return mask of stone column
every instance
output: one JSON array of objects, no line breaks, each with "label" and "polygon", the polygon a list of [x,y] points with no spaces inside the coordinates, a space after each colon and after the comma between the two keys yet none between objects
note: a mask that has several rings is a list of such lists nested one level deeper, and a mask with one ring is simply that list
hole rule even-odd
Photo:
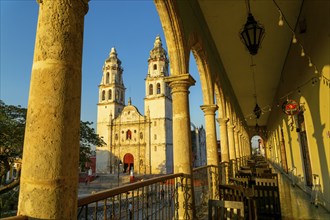
[{"label": "stone column", "polygon": [[[205,119],[206,142],[207,165],[215,165],[217,168],[219,164],[218,161],[218,157],[217,140],[216,136],[215,117],[215,112],[218,108],[217,105],[202,105],[201,108],[203,110]],[[217,196],[219,195],[218,190],[218,180],[217,182],[218,175],[215,174],[217,173],[211,173],[214,174],[210,176],[212,180],[212,198],[216,199],[220,198]]]},{"label": "stone column", "polygon": [[[192,176],[192,160],[191,135],[190,124],[189,101],[189,87],[195,84],[195,80],[188,74],[181,74],[168,77],[164,81],[168,83],[172,90],[173,121],[173,155],[174,173],[183,173]],[[178,209],[178,219],[196,219],[194,207],[195,207],[194,200],[194,194],[193,185],[190,178],[186,180],[188,181],[183,181],[182,184],[178,190],[178,201],[176,201],[176,206]]]},{"label": "stone column", "polygon": [[217,140],[216,136],[215,119],[215,111],[219,108],[215,105],[202,105],[201,108],[204,113],[205,121],[206,141],[207,165],[213,165],[218,166],[218,157]]},{"label": "stone column", "polygon": [[236,159],[235,145],[234,138],[234,130],[235,126],[229,122],[228,129],[228,137],[229,153],[229,157],[230,161],[232,159]]},{"label": "stone column", "polygon": [[241,156],[240,157],[239,147],[240,149],[239,137],[238,132],[239,134],[239,130],[236,126],[236,128],[234,128],[234,136],[235,148],[235,152],[236,158],[240,158]]},{"label": "stone column", "polygon": [[229,162],[229,147],[228,143],[227,128],[227,123],[229,119],[227,118],[218,118],[217,120],[219,124],[220,128],[220,138],[221,156],[221,162]]},{"label": "stone column", "polygon": [[236,162],[235,167],[235,172],[239,172],[238,171],[241,165],[240,161],[239,146],[238,133],[238,129],[240,129],[236,126],[233,130],[234,134],[233,132],[234,138],[235,153],[236,159],[235,157],[236,161],[235,159]]},{"label": "stone column", "polygon": [[31,78],[24,144],[18,211],[18,215],[24,215],[32,219],[77,219],[77,204],[78,176],[80,121],[82,52],[83,42],[84,17],[88,9],[88,0],[38,0],[40,5]]},{"label": "stone column", "polygon": [[245,156],[243,154],[242,148],[243,149],[244,142],[243,137],[243,133],[242,135],[241,130],[238,135],[239,135],[239,153],[240,157],[241,157]]}]

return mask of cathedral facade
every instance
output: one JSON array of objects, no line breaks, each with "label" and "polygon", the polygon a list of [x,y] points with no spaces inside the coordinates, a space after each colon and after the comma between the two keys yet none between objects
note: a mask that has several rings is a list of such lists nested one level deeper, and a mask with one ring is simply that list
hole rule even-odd
[{"label": "cathedral facade", "polygon": [[138,174],[160,174],[171,173],[173,169],[172,119],[172,103],[170,89],[163,79],[169,75],[167,54],[162,45],[161,38],[157,36],[150,54],[148,61],[148,71],[145,80],[144,115],[132,104],[130,98],[125,106],[125,88],[123,80],[123,69],[115,48],[112,48],[108,58],[105,60],[101,82],[99,86],[99,99],[97,107],[98,111],[97,120],[97,132],[107,145],[96,147],[96,172],[101,173],[129,172],[133,170]]}]

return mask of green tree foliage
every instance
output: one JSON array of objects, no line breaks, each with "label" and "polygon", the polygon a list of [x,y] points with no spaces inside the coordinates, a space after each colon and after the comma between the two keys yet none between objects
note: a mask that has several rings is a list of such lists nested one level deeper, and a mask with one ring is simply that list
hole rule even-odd
[{"label": "green tree foliage", "polygon": [[5,103],[0,100],[0,178],[4,177],[12,164],[16,158],[20,158],[22,154],[22,149],[24,138],[25,123],[26,113],[26,109],[22,108],[19,106],[5,105]]},{"label": "green tree foliage", "polygon": [[[9,170],[11,165],[15,159],[22,158],[24,136],[25,128],[26,114],[27,110],[19,106],[6,105],[1,99],[0,101],[0,176],[1,179],[5,179],[4,177]],[[92,154],[91,147],[94,146],[101,146],[105,144],[103,140],[96,134],[94,129],[90,127],[92,124],[92,122],[86,122],[80,121],[80,159],[79,166],[83,168],[86,162],[89,162],[89,159]],[[1,189],[0,192],[1,195]]]},{"label": "green tree foliage", "polygon": [[[18,199],[19,178],[18,178],[12,182],[6,183],[5,180],[6,175],[15,160],[22,158],[24,137],[27,110],[19,106],[7,105],[0,99],[0,217],[10,216],[16,214]],[[96,134],[94,129],[90,127],[93,123],[80,121],[80,158],[79,165],[83,170],[86,163],[92,155],[91,146],[101,146],[105,144],[103,140]]]},{"label": "green tree foliage", "polygon": [[89,158],[92,156],[91,146],[101,146],[105,145],[105,142],[96,134],[94,129],[89,126],[93,124],[92,123],[87,121],[85,122],[81,121],[80,124],[80,156],[79,165],[82,170],[86,167],[85,166],[86,162],[90,162]]}]

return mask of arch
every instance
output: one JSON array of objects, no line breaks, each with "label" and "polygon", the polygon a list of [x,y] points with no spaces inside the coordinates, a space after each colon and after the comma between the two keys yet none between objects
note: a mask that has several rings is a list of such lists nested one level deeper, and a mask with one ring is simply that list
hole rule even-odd
[{"label": "arch", "polygon": [[214,82],[210,69],[209,62],[206,55],[202,45],[196,36],[196,34],[192,34],[189,40],[194,42],[191,48],[191,51],[196,62],[197,68],[199,73],[201,86],[202,90],[204,104],[206,105],[210,105],[214,104],[214,84],[211,82]]},{"label": "arch", "polygon": [[157,70],[157,64],[154,64],[153,66],[153,70]]},{"label": "arch", "polygon": [[178,17],[176,6],[172,1],[155,1],[155,5],[158,12],[161,23],[162,24],[165,37],[169,56],[170,67],[170,71],[171,75],[175,75],[186,74],[188,69],[188,63],[189,53],[186,53],[184,41],[184,33],[182,29],[182,25],[180,23],[180,18]]},{"label": "arch", "polygon": [[124,173],[129,172],[132,170],[133,170],[134,166],[134,156],[130,153],[126,153],[124,156]]},{"label": "arch", "polygon": [[225,118],[226,116],[225,99],[224,95],[219,83],[215,83],[214,88],[215,86],[215,97],[216,103],[218,107],[218,118]]},{"label": "arch", "polygon": [[153,84],[149,84],[149,95],[153,95]]},{"label": "arch", "polygon": [[161,93],[161,87],[160,83],[157,83],[156,89],[156,93],[159,94]]}]

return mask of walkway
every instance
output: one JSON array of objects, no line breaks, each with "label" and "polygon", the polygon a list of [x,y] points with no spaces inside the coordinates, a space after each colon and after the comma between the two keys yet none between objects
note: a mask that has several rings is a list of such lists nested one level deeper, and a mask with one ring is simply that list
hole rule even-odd
[{"label": "walkway", "polygon": [[301,220],[305,220],[309,219],[310,220],[323,219],[330,220],[330,213],[325,210],[322,206],[315,207],[311,202],[311,197],[297,186],[293,187],[290,180],[283,174],[275,170],[278,174],[279,180],[279,184],[281,207],[282,219],[285,220],[297,219]]}]

